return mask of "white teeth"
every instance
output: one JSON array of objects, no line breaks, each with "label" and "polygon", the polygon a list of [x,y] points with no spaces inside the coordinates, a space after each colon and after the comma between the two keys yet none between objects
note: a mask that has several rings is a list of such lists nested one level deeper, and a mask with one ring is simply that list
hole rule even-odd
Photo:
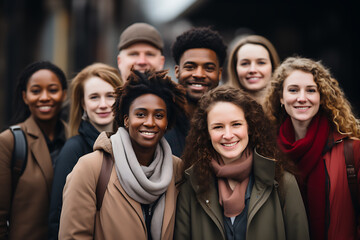
[{"label": "white teeth", "polygon": [[47,111],[51,109],[51,107],[49,106],[42,106],[38,108],[42,111]]},{"label": "white teeth", "polygon": [[234,145],[238,142],[233,142],[235,143],[225,144],[226,143],[222,144],[227,147],[235,146]]},{"label": "white teeth", "polygon": [[192,84],[192,86],[197,87],[202,87],[204,85],[200,84]]},{"label": "white teeth", "polygon": [[151,132],[142,132],[142,134],[152,136],[150,135],[155,135],[155,133]]},{"label": "white teeth", "polygon": [[297,109],[304,110],[308,108],[309,107],[294,107]]}]

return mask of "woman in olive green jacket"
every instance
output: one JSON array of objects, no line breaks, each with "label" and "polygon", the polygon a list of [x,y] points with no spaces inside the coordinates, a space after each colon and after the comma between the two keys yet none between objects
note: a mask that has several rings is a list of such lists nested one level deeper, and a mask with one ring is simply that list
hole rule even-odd
[{"label": "woman in olive green jacket", "polygon": [[185,181],[181,187],[177,205],[174,239],[303,239],[309,239],[307,218],[301,196],[294,176],[285,170],[291,168],[285,164],[276,146],[271,127],[267,121],[261,106],[240,90],[230,87],[223,86],[206,93],[199,103],[199,107],[192,121],[192,126],[188,137],[183,159],[185,164]]}]

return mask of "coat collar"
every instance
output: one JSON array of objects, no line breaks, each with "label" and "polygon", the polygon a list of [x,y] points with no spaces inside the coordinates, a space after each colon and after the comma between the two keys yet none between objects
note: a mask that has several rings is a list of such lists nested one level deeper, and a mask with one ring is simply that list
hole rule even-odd
[{"label": "coat collar", "polygon": [[[175,183],[174,174],[172,178],[172,179],[165,193],[165,205],[163,221],[162,229],[161,234],[161,239],[163,239],[166,233],[170,231],[167,229],[171,227],[171,221],[174,217],[175,212],[176,194],[177,189],[175,187]],[[146,226],[145,221],[142,210],[141,204],[130,197],[125,191],[121,185],[119,180],[118,180],[116,172],[112,174],[114,174],[115,178],[113,183],[118,190],[134,210],[140,219],[142,223],[143,230],[146,232]],[[112,170],[115,171],[115,168]]]},{"label": "coat collar", "polygon": [[53,174],[54,170],[53,169],[51,158],[44,135],[43,134],[32,115],[24,122],[24,131],[29,137],[27,138],[30,154],[32,154],[35,160],[39,165],[43,175],[45,177],[49,194],[50,194],[51,184],[52,186]]},{"label": "coat collar", "polygon": [[[194,171],[193,167],[191,167],[185,171],[185,175],[196,194],[198,200],[203,209],[218,227],[221,231],[225,239],[225,232],[223,222],[223,211],[218,201],[218,193],[216,183],[216,179],[214,178],[211,179],[210,188],[206,195],[199,192],[199,187]],[[276,161],[272,159],[267,158],[257,153],[255,148],[253,157],[254,157],[253,165],[254,183],[253,189],[256,188],[256,191],[252,191],[251,197],[254,194],[265,194],[267,188],[271,188],[274,184],[275,170],[275,165]],[[255,206],[254,201],[258,201],[260,199],[254,198],[250,200],[249,213],[251,210],[251,206]],[[262,202],[265,202],[266,197],[261,199]],[[267,191],[267,195],[269,195],[270,191]]]}]

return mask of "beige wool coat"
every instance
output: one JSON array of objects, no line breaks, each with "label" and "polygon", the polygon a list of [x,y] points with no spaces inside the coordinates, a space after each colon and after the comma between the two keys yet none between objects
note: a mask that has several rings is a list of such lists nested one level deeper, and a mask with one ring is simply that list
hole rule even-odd
[{"label": "beige wool coat", "polygon": [[[14,137],[10,130],[6,130],[0,134],[0,239],[13,239],[17,240],[22,239],[32,240],[47,239],[47,234],[48,218],[50,195],[53,177],[53,169],[52,162],[45,138],[43,134],[31,115],[27,120],[19,124],[24,132],[26,137],[28,146],[27,161],[25,171],[19,179],[14,195],[14,199],[11,201],[12,184],[11,183],[11,162],[14,143]],[[11,223],[7,227],[7,221]]]},{"label": "beige wool coat", "polygon": [[[102,164],[103,154],[104,150],[112,155],[112,148],[110,140],[104,131],[99,136],[94,145],[94,152],[81,157],[71,173],[68,175],[65,187],[63,193],[63,204],[60,221],[59,239],[104,239],[108,240],[117,239],[128,239],[147,240],[147,231],[142,211],[141,204],[132,199],[124,190],[119,182],[114,165],[109,180],[100,211],[96,211],[96,188]],[[161,239],[172,239],[173,235],[175,219],[175,208],[178,191],[175,185],[180,178],[181,160],[173,155],[174,170],[173,177],[169,186],[165,194],[165,207],[161,235]]]}]

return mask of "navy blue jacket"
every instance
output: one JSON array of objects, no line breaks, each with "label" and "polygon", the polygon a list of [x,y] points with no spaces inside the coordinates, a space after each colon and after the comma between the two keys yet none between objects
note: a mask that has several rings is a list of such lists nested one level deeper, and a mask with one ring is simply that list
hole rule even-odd
[{"label": "navy blue jacket", "polygon": [[67,140],[60,153],[56,162],[54,173],[54,177],[52,187],[50,206],[49,215],[49,239],[58,239],[59,224],[61,211],[62,207],[62,194],[63,190],[66,180],[67,175],[70,173],[80,157],[93,151],[93,146],[95,141],[100,133],[98,131],[92,124],[87,121],[82,121],[79,128],[79,135],[74,136]]}]

